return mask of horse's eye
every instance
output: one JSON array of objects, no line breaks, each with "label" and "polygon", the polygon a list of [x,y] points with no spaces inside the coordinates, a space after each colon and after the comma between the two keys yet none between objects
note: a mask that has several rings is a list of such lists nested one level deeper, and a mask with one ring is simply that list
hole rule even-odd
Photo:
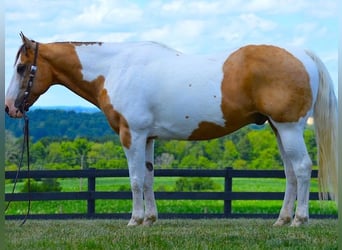
[{"label": "horse's eye", "polygon": [[17,67],[17,73],[21,75],[26,71],[26,65],[24,64],[19,64]]}]

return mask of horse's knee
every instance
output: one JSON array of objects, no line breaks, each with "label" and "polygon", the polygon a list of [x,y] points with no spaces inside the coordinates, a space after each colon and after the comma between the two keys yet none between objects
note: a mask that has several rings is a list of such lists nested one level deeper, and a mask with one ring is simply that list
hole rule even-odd
[{"label": "horse's knee", "polygon": [[312,162],[309,156],[306,156],[302,158],[302,159],[298,164],[294,165],[294,170],[297,181],[310,181],[311,177],[312,166]]},{"label": "horse's knee", "polygon": [[139,178],[131,177],[131,181],[130,179],[131,185],[131,189],[133,193],[135,193],[142,192],[143,190],[143,181]]}]

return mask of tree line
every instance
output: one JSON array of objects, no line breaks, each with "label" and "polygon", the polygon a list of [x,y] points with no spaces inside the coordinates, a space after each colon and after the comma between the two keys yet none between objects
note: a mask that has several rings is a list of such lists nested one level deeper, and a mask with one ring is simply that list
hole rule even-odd
[{"label": "tree line", "polygon": [[[91,168],[108,169],[127,168],[126,158],[118,138],[109,126],[103,114],[99,112],[91,113],[57,110],[35,110],[29,112],[30,122],[30,168],[39,170],[48,169],[82,169]],[[282,162],[277,146],[276,139],[270,126],[265,125],[260,127],[252,126],[247,126],[228,136],[208,141],[168,141],[156,140],[155,147],[155,164],[157,168],[186,168],[219,169],[230,167],[237,169],[282,169]],[[18,166],[21,152],[22,132],[20,121],[6,118],[5,159],[6,170],[15,170]],[[317,150],[313,127],[308,125],[304,135],[309,152],[315,166],[317,161],[316,156]]]}]

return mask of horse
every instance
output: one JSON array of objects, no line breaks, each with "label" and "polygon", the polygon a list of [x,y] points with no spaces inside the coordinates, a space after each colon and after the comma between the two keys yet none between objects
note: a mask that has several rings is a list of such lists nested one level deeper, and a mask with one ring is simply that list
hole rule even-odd
[{"label": "horse", "polygon": [[323,196],[337,197],[337,103],[331,78],[321,59],[311,51],[297,48],[283,48],[275,45],[259,44],[249,44],[229,52],[215,55],[187,55],[157,42],[136,42],[114,43],[92,42],[63,42],[41,43],[27,38],[24,34],[20,33],[22,44],[16,55],[14,73],[6,94],[5,109],[8,115],[15,118],[22,117],[29,108],[52,84],[61,84],[98,107],[105,115],[112,129],[118,134],[127,159],[132,195],[132,214],[127,226],[152,225],[158,217],[153,188],[154,170],[154,143],[155,139],[168,140],[206,140],[223,136],[231,133],[248,124],[263,124],[268,122],[274,131],[285,168],[286,188],[283,203],[274,226],[299,226],[309,223],[309,192],[312,164],[303,137],[303,132],[309,117],[314,117],[315,131],[318,146],[319,182]]}]

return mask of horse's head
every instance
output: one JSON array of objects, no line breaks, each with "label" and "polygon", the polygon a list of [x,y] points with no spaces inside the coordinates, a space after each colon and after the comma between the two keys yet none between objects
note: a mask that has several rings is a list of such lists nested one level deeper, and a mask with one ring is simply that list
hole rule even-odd
[{"label": "horse's head", "polygon": [[17,118],[22,117],[24,112],[37,100],[39,96],[47,90],[49,86],[51,71],[46,64],[40,54],[40,48],[39,43],[28,39],[21,33],[20,35],[22,39],[23,43],[18,52],[16,57],[14,74],[13,74],[11,82],[7,90],[5,101],[5,109],[9,116]]}]

